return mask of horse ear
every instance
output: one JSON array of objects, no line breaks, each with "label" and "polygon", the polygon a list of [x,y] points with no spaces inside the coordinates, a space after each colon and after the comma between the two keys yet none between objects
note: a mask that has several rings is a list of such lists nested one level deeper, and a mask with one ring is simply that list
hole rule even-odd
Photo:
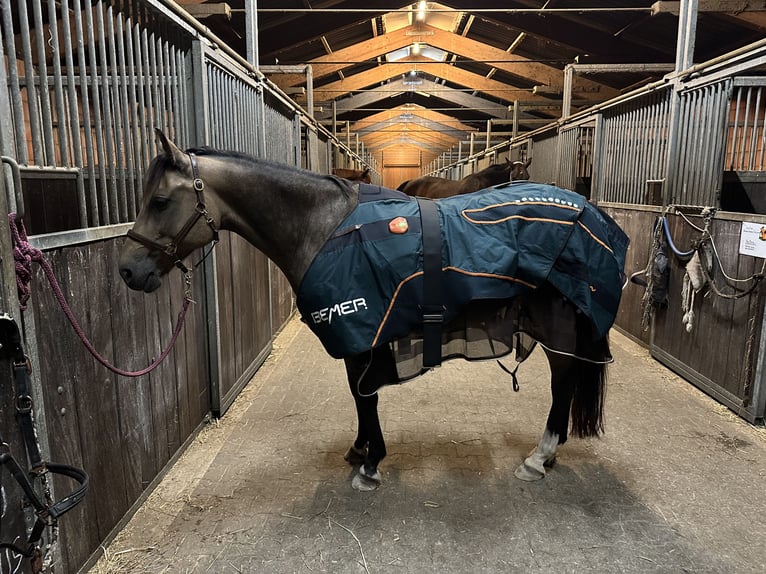
[{"label": "horse ear", "polygon": [[529,167],[529,166],[531,163],[532,159],[530,158],[528,158],[524,164],[524,168]]},{"label": "horse ear", "polygon": [[171,141],[167,137],[159,128],[155,128],[155,133],[163,148],[165,155],[174,165],[179,166],[185,165],[185,154]]}]

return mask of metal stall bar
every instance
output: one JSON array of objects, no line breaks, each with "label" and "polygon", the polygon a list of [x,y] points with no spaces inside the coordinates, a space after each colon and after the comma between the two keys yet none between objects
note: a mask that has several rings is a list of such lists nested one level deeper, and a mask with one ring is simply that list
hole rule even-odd
[{"label": "metal stall bar", "polygon": [[2,31],[6,44],[5,49],[8,59],[13,65],[7,66],[8,80],[12,112],[16,159],[20,164],[28,164],[28,159],[26,140],[18,135],[26,133],[24,118],[25,117],[17,68],[13,59],[16,49],[14,41],[15,35],[11,14],[10,0],[2,0],[0,4],[2,19]]},{"label": "metal stall bar", "polygon": [[[104,18],[104,9],[100,1],[96,13],[96,20],[97,32],[101,40],[99,44],[99,65],[101,69],[101,79],[104,109],[105,111],[103,119],[105,154],[104,169],[108,170],[108,176],[104,175],[104,183],[113,191],[116,187],[116,172],[114,160],[115,152],[113,121],[110,111],[112,107],[113,96],[109,73],[109,61],[107,57],[107,36]],[[117,195],[113,192],[107,195],[108,211],[119,220],[120,215]],[[111,5],[107,9],[108,18],[111,14]]]},{"label": "metal stall bar", "polygon": [[755,88],[750,88],[756,90],[756,102],[754,107],[753,122],[753,127],[751,132],[750,151],[747,164],[748,170],[754,170],[755,166],[756,146],[758,129],[758,114],[761,109],[761,101],[762,87],[757,87]]},{"label": "metal stall bar", "polygon": [[[91,97],[88,90],[89,78],[89,69],[86,58],[84,42],[80,41],[77,45],[77,64],[79,71],[81,111],[83,119],[86,164],[81,166],[87,169],[87,191],[88,221],[90,226],[100,226],[100,217],[96,184],[95,166],[97,161],[94,156],[93,129],[91,118]],[[79,0],[72,0],[72,8],[74,13],[75,31],[76,37],[80,39],[86,38],[82,20],[82,9]]]},{"label": "metal stall bar", "polygon": [[[104,131],[103,126],[99,76],[106,73],[106,69],[99,70],[98,60],[96,58],[96,46],[97,42],[94,33],[95,29],[92,11],[92,3],[88,2],[84,4],[85,26],[87,33],[86,41],[88,50],[87,55],[91,68],[89,84],[93,102],[93,116],[95,136],[95,147],[93,153],[99,179],[95,182],[98,201],[98,208],[100,215],[99,224],[109,224],[110,218],[108,196],[109,192],[107,184],[104,150]],[[102,43],[103,38],[99,38],[98,44]],[[96,6],[100,8],[100,2]]]},{"label": "metal stall bar", "polygon": [[577,137],[578,127],[574,126],[561,130],[558,137],[559,141],[559,173],[557,181],[558,186],[565,189],[574,190],[575,184],[576,156]]},{"label": "metal stall bar", "polygon": [[728,95],[731,89],[731,81],[720,81],[713,84],[706,85],[681,93],[680,134],[678,150],[677,183],[672,199],[675,204],[688,205],[711,206],[718,205],[718,193],[720,188],[726,135],[725,125],[728,112]]},{"label": "metal stall bar", "polygon": [[[60,57],[52,58],[53,70],[53,81],[56,106],[56,115],[57,125],[56,129],[58,137],[59,155],[56,164],[67,166],[71,165],[69,161],[68,142],[66,127],[66,111],[62,78],[61,61]],[[53,53],[61,55],[62,51],[59,39],[59,28],[56,16],[56,0],[48,0],[47,4],[48,10],[49,28],[49,36],[48,43]]]},{"label": "metal stall bar", "polygon": [[130,23],[122,12],[118,12],[115,17],[116,21],[117,56],[120,74],[119,84],[120,88],[123,139],[121,143],[121,152],[120,156],[122,177],[127,207],[127,218],[132,221],[138,213],[138,198],[141,192],[136,186],[133,164],[133,147],[132,142],[137,138],[133,137],[133,126],[138,125],[135,108],[132,104],[135,100],[135,85],[133,81],[133,69],[131,65],[132,56],[131,45],[131,35],[125,31],[130,29]]},{"label": "metal stall bar", "polygon": [[[44,161],[42,142],[43,137],[41,132],[40,119],[38,108],[38,99],[32,55],[30,35],[30,30],[27,24],[29,20],[27,9],[27,2],[18,2],[18,8],[20,24],[19,31],[21,39],[22,55],[24,71],[24,79],[27,95],[27,104],[29,111],[28,118],[33,157],[33,163],[42,165]],[[9,58],[16,51],[8,49]]]},{"label": "metal stall bar", "polygon": [[46,56],[44,28],[43,28],[41,0],[33,0],[32,6],[35,34],[35,44],[38,61],[38,70],[40,86],[40,102],[42,115],[43,143],[45,151],[45,165],[56,166],[56,158],[53,133],[53,124]]}]

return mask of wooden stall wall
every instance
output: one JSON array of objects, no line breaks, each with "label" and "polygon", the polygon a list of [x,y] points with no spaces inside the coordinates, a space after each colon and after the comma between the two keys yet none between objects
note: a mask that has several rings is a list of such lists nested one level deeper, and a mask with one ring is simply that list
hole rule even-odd
[{"label": "wooden stall wall", "polygon": [[[38,352],[35,367],[41,382],[51,459],[83,468],[91,477],[90,489],[84,501],[60,520],[60,545],[65,571],[76,571],[109,535],[154,479],[194,433],[209,411],[208,363],[204,310],[202,305],[191,305],[182,332],[167,359],[149,374],[136,378],[115,375],[92,357],[64,316],[39,266],[31,284],[33,294],[27,314],[32,313]],[[73,313],[98,352],[113,365],[126,370],[142,370],[168,345],[183,300],[184,284],[180,272],[170,273],[159,290],[149,295],[129,290],[117,274],[118,251],[124,239],[111,239],[49,251],[45,253]],[[204,286],[203,273],[194,273],[193,293],[202,296]],[[62,480],[55,483],[57,495],[71,491],[72,484]]]},{"label": "wooden stall wall", "polygon": [[272,336],[277,334],[294,313],[296,309],[294,295],[291,287],[287,279],[280,269],[270,260],[268,262],[270,274],[271,290],[270,294],[271,308],[271,316]]},{"label": "wooden stall wall", "polygon": [[[601,208],[609,214],[620,226],[630,239],[630,245],[626,256],[625,271],[627,276],[646,268],[649,255],[653,240],[652,230],[654,221],[660,214],[660,208],[656,207],[618,204],[600,204]],[[623,290],[621,302],[615,324],[620,331],[641,344],[647,347],[650,343],[650,329],[642,326],[642,301],[645,291],[643,287],[633,283],[628,283]]]},{"label": "wooden stall wall", "polygon": [[[670,270],[667,308],[655,308],[648,330],[642,328],[644,287],[629,283],[624,290],[615,325],[618,330],[649,347],[655,358],[751,422],[757,419],[753,397],[759,382],[756,377],[764,308],[763,285],[751,294],[737,299],[729,299],[717,295],[707,286],[696,294],[693,307],[694,317],[690,331],[683,322],[682,292],[686,260],[675,256],[670,248],[666,248]],[[627,275],[646,267],[653,242],[653,229],[661,214],[660,209],[647,206],[617,206],[613,204],[601,205],[619,223],[631,240],[625,267]],[[748,278],[762,271],[763,261],[750,256],[739,254],[741,215],[719,213],[711,224],[710,230],[721,264],[731,278]],[[668,220],[672,238],[679,251],[689,251],[702,234],[680,216],[670,214]],[[733,293],[722,274],[718,263],[713,261],[712,275],[719,290],[727,294]],[[687,215],[688,220],[698,228],[704,228],[704,220],[698,215]],[[750,218],[766,225],[766,217],[754,215]],[[737,285],[738,289],[747,290],[751,282]]]},{"label": "wooden stall wall", "polygon": [[[747,296],[736,299],[723,298],[705,288],[694,298],[692,330],[687,330],[682,322],[681,292],[686,263],[670,253],[670,304],[666,310],[656,312],[653,331],[652,355],[746,419],[754,422],[752,398],[756,387],[759,383],[755,378],[763,319],[764,295],[762,285]],[[724,271],[731,278],[746,278],[762,271],[763,260],[739,254],[740,234],[742,219],[740,215],[729,218],[720,214],[712,221],[711,234]],[[668,219],[672,239],[680,250],[688,250],[701,234],[681,217],[676,215]],[[727,284],[717,263],[714,259],[712,275],[720,291],[727,294],[734,292]],[[702,218],[689,216],[690,220],[698,227],[705,227]],[[766,217],[753,215],[752,220],[766,225]],[[738,289],[746,290],[751,284],[737,284]]]},{"label": "wooden stall wall", "polygon": [[220,403],[212,405],[217,414],[225,412],[241,389],[250,379],[255,371],[266,358],[271,349],[271,324],[269,262],[263,254],[237,235],[224,233],[216,250],[218,305],[217,315],[220,340],[220,380],[218,384]]}]

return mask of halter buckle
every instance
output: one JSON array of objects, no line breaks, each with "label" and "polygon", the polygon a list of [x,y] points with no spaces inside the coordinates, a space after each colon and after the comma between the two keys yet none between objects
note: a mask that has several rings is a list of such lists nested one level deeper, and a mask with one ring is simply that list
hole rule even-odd
[{"label": "halter buckle", "polygon": [[22,414],[26,414],[32,412],[33,402],[32,398],[29,394],[25,394],[16,397],[16,402],[15,406],[17,413]]},{"label": "halter buckle", "polygon": [[204,183],[202,179],[196,176],[193,180],[193,187],[196,192],[202,192],[204,189]]}]

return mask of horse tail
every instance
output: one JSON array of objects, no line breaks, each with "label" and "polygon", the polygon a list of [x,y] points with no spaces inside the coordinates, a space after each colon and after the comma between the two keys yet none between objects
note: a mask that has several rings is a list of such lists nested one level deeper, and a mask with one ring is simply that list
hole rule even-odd
[{"label": "horse tail", "polygon": [[603,363],[594,363],[586,361],[578,361],[580,365],[580,372],[576,380],[574,393],[570,411],[571,417],[571,433],[580,438],[596,436],[604,432],[604,421],[603,414],[606,390],[607,372],[607,365]]}]

